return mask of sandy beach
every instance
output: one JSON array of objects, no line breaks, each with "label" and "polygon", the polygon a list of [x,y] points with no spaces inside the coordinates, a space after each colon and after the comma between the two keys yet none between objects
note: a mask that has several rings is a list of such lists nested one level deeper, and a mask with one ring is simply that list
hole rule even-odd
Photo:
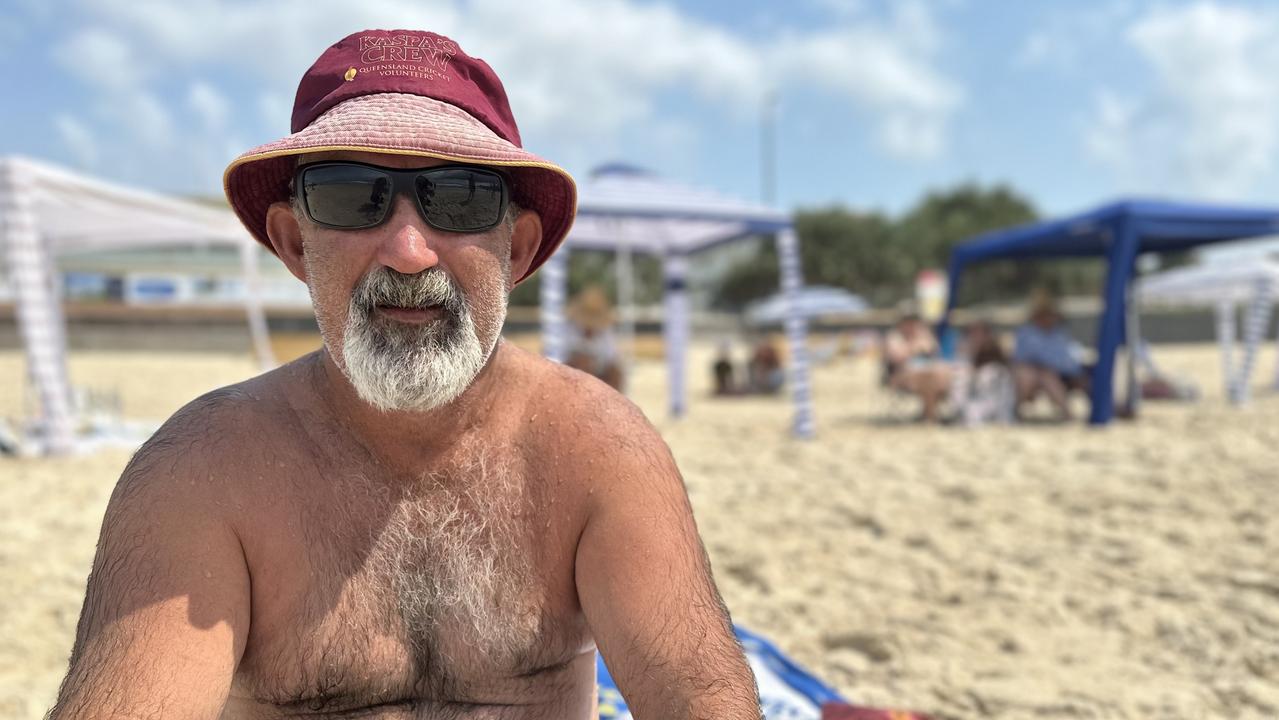
[{"label": "sandy beach", "polygon": [[[684,472],[721,589],[736,621],[773,638],[782,649],[858,703],[923,710],[944,718],[1275,718],[1279,710],[1279,394],[1262,386],[1275,372],[1273,347],[1260,357],[1257,398],[1243,409],[1222,401],[1217,350],[1209,346],[1158,347],[1155,358],[1169,371],[1196,379],[1206,396],[1195,404],[1147,404],[1142,418],[1103,430],[1040,423],[1010,428],[931,428],[911,423],[917,408],[876,388],[874,359],[838,358],[814,371],[818,439],[803,443],[786,437],[791,411],[787,398],[709,399],[708,346],[691,358],[691,413],[677,422],[665,416],[663,367],[648,361],[635,367],[632,395],[667,438]],[[51,702],[65,667],[103,509],[128,450],[55,460],[0,460],[0,718],[38,719]],[[70,368],[76,384],[119,392],[127,417],[160,420],[199,393],[255,373],[248,357],[210,354],[138,354],[77,353]],[[20,414],[22,359],[17,352],[0,352],[0,417]]]}]

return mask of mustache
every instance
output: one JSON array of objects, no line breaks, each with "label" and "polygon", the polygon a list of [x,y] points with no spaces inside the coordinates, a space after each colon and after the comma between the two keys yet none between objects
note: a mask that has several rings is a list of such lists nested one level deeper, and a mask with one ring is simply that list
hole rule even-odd
[{"label": "mustache", "polygon": [[466,298],[458,284],[440,268],[431,268],[416,274],[404,274],[386,267],[382,267],[366,275],[353,291],[352,304],[366,313],[371,312],[378,305],[420,309],[431,307],[441,307],[450,317],[459,318],[466,309]]}]

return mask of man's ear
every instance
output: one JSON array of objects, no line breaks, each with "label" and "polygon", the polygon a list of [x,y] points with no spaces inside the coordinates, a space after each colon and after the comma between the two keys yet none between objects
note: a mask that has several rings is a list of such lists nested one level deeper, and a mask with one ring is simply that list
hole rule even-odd
[{"label": "man's ear", "polygon": [[525,276],[534,259],[541,244],[543,231],[540,215],[536,211],[529,209],[522,209],[515,220],[511,242],[511,283],[516,283]]},{"label": "man's ear", "polygon": [[277,201],[268,207],[266,222],[266,231],[274,251],[293,275],[306,283],[306,273],[303,255],[304,250],[300,226],[291,204],[285,201]]}]

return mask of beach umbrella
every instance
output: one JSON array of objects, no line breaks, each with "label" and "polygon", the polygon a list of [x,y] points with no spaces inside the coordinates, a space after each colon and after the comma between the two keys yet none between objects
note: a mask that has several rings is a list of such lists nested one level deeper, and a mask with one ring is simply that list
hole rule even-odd
[{"label": "beach umbrella", "polygon": [[778,293],[748,306],[745,312],[747,322],[756,325],[780,324],[793,311],[808,320],[830,315],[843,315],[863,313],[871,308],[862,297],[843,288],[824,286],[805,286],[792,300],[783,293]]}]

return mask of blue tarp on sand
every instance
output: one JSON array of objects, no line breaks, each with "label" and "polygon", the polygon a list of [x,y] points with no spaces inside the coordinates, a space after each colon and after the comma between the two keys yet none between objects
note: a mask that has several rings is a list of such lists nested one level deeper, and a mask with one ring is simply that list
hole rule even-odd
[{"label": "blue tarp on sand", "polygon": [[[822,704],[828,702],[844,702],[843,698],[833,689],[787,658],[769,641],[736,625],[735,630],[755,674],[760,693],[762,707],[766,720],[820,720]],[[620,693],[613,682],[601,657],[597,653],[597,674],[599,689],[601,720],[630,720],[631,716]]]}]

